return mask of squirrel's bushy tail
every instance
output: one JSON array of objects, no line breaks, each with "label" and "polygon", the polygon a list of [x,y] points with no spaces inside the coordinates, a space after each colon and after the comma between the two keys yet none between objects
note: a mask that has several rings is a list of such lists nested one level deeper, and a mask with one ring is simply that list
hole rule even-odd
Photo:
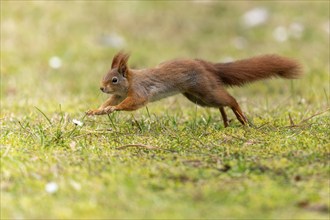
[{"label": "squirrel's bushy tail", "polygon": [[227,63],[216,63],[215,66],[216,71],[225,85],[234,86],[239,86],[251,82],[267,78],[274,77],[279,77],[291,79],[297,78],[302,75],[301,69],[299,64],[294,60],[276,55],[264,55]]}]

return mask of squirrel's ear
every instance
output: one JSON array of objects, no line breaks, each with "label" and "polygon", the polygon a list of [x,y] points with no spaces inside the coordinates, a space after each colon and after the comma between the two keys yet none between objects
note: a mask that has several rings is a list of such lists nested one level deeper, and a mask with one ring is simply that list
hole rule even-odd
[{"label": "squirrel's ear", "polygon": [[111,68],[112,69],[118,66],[120,59],[122,55],[122,53],[120,52],[116,54],[113,58]]},{"label": "squirrel's ear", "polygon": [[121,58],[118,65],[118,72],[124,76],[125,77],[127,77],[128,69],[127,63],[129,56],[129,54],[122,54],[120,58]]},{"label": "squirrel's ear", "polygon": [[116,68],[118,67],[122,58],[126,56],[126,54],[122,51],[118,52],[113,58],[111,68],[111,69]]}]

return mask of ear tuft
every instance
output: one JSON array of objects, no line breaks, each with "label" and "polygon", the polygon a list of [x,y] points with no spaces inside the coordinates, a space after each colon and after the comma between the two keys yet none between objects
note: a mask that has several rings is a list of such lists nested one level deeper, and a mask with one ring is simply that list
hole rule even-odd
[{"label": "ear tuft", "polygon": [[119,62],[118,67],[118,72],[124,76],[125,77],[127,77],[128,69],[127,62],[129,58],[129,54],[123,53]]},{"label": "ear tuft", "polygon": [[114,57],[112,61],[111,69],[115,68],[119,68],[119,67],[123,60],[124,61],[125,61],[126,64],[129,57],[129,54],[125,53],[122,51],[121,51],[117,53]]}]

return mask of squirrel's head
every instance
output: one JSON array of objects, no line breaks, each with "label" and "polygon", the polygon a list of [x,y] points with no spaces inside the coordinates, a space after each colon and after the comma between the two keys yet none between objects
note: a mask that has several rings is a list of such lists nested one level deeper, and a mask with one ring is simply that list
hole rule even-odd
[{"label": "squirrel's head", "polygon": [[121,96],[127,94],[128,87],[129,85],[128,81],[129,71],[127,64],[128,59],[130,55],[120,52],[119,53],[115,55],[112,61],[111,69],[110,70],[104,77],[101,82],[101,88],[100,86],[101,91],[105,93],[119,95]]}]

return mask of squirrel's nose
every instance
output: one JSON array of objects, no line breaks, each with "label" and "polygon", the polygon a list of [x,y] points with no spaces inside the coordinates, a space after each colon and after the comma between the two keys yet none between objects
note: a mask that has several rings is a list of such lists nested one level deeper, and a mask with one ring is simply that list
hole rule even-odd
[{"label": "squirrel's nose", "polygon": [[103,93],[104,91],[104,87],[100,87],[100,89]]}]

